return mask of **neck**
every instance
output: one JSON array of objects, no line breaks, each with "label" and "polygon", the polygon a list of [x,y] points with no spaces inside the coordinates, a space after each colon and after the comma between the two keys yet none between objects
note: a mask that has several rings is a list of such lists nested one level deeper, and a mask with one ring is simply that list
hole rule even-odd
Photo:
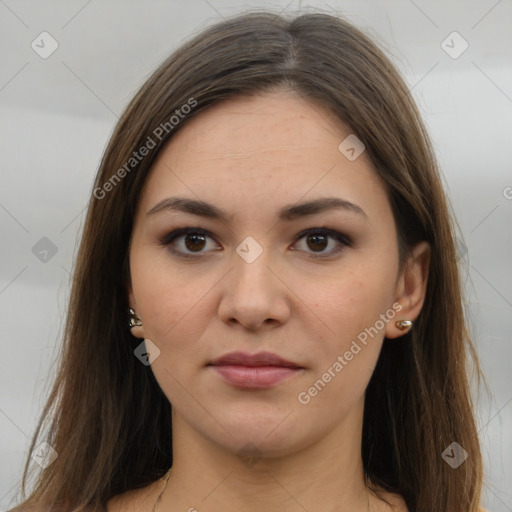
[{"label": "neck", "polygon": [[341,425],[308,446],[298,447],[285,454],[255,454],[253,458],[242,457],[240,453],[221,446],[190,427],[178,413],[173,416],[173,471],[162,499],[160,510],[171,512],[178,511],[202,512],[222,510],[226,512],[259,512],[263,510],[278,510],[282,512],[295,512],[307,510],[367,512],[375,500],[365,485],[361,454],[361,441],[363,400],[353,408],[351,415]]}]

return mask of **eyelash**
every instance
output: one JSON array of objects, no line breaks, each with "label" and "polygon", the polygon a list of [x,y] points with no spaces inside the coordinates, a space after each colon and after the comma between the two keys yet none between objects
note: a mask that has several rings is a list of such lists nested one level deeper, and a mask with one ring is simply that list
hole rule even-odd
[{"label": "eyelash", "polygon": [[[331,228],[311,228],[304,230],[297,235],[294,242],[295,243],[309,235],[318,235],[332,238],[339,242],[340,246],[324,255],[324,253],[310,253],[314,258],[321,259],[326,259],[343,251],[345,247],[349,247],[353,244],[350,238],[337,231],[332,229]],[[215,239],[212,234],[208,231],[198,227],[187,227],[177,229],[165,235],[160,241],[161,245],[168,246],[180,236],[193,234],[205,236]],[[184,253],[174,249],[170,249],[172,253],[179,257],[191,259],[197,259],[203,257],[205,253]]]}]

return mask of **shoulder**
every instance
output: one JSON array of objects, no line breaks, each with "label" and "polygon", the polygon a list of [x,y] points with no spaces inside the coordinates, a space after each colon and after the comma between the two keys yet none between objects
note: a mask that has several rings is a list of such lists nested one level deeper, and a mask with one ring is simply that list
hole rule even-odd
[{"label": "shoulder", "polygon": [[[106,512],[152,512],[155,504],[160,493],[163,489],[162,481],[158,480],[145,487],[139,489],[131,490],[125,492],[117,495],[109,499],[106,504]],[[52,508],[42,503],[25,503],[19,505],[14,508],[8,510],[7,512],[56,512]],[[84,508],[83,512],[94,512],[92,506]]]},{"label": "shoulder", "polygon": [[387,491],[379,486],[374,486],[377,490],[377,494],[373,496],[372,510],[379,512],[409,512],[407,506],[403,497],[399,494]]},{"label": "shoulder", "polygon": [[35,502],[37,503],[30,502],[26,502],[11,509],[7,510],[7,512],[51,512],[51,507],[41,502]]},{"label": "shoulder", "polygon": [[[14,508],[8,510],[7,512],[62,512],[62,507],[56,510],[55,507],[47,505],[38,501],[37,503],[26,503],[19,505]],[[83,509],[83,512],[94,512],[93,506],[88,506]]]},{"label": "shoulder", "polygon": [[159,480],[145,487],[139,489],[131,490],[125,492],[117,495],[109,499],[106,504],[106,512],[152,512],[155,504],[160,493],[163,489],[163,483]]},{"label": "shoulder", "polygon": [[[391,510],[394,512],[410,512],[402,496],[394,493],[385,492],[380,495],[391,505]],[[478,512],[489,512],[481,507],[478,510]],[[386,507],[386,511],[389,511],[389,507]]]}]

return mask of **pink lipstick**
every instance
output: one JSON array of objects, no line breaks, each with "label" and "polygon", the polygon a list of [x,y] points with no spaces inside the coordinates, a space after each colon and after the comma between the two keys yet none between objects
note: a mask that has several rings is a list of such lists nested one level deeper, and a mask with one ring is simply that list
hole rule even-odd
[{"label": "pink lipstick", "polygon": [[241,352],[231,352],[212,361],[207,365],[213,367],[214,371],[226,382],[234,386],[249,389],[262,389],[274,386],[302,372],[305,369],[296,363],[287,360],[275,354],[268,352],[261,352],[254,354],[249,354]]}]

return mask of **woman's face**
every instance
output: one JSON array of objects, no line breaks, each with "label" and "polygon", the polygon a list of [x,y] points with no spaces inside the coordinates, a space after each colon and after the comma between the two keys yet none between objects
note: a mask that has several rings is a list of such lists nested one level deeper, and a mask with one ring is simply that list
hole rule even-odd
[{"label": "woman's face", "polygon": [[[150,367],[173,407],[173,431],[186,431],[235,452],[249,442],[263,453],[284,454],[306,447],[333,433],[360,431],[364,392],[377,360],[384,336],[398,337],[395,321],[404,317],[399,301],[404,289],[398,274],[397,235],[392,211],[384,189],[363,152],[350,140],[339,146],[352,133],[320,106],[306,101],[288,91],[230,100],[196,116],[177,133],[157,158],[141,193],[130,249],[131,290],[129,302],[143,322],[142,335],[161,351]],[[212,361],[236,351],[251,355],[267,351],[295,364],[300,369],[264,366],[257,369],[234,359],[231,364],[212,366]],[[201,231],[170,238],[173,231],[184,228]]]}]

